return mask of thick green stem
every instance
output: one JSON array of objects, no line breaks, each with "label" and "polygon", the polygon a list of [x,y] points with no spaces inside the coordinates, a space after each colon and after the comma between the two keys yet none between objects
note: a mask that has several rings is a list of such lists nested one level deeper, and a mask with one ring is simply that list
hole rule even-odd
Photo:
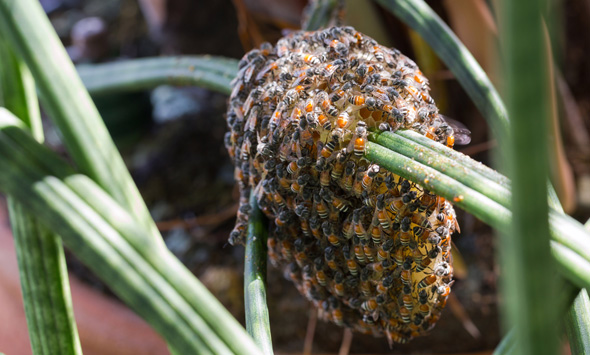
[{"label": "thick green stem", "polygon": [[264,354],[273,354],[268,309],[266,300],[267,244],[266,246],[267,234],[267,229],[266,220],[259,208],[253,193],[250,199],[251,210],[246,241],[244,279],[244,287],[246,322],[247,331],[251,335],[262,350]]},{"label": "thick green stem", "polygon": [[575,355],[590,354],[590,299],[586,289],[582,289],[579,293],[574,302],[567,315],[566,328],[566,332],[570,341],[570,346],[572,354]]},{"label": "thick green stem", "polygon": [[547,141],[548,133],[548,77],[545,70],[547,61],[544,42],[541,12],[544,8],[544,1],[527,2],[506,0],[501,5],[502,39],[505,68],[503,77],[506,83],[506,98],[510,121],[511,137],[502,141],[508,146],[508,165],[512,183],[512,223],[509,232],[501,234],[499,257],[506,271],[502,279],[503,293],[509,301],[504,303],[503,321],[505,329],[515,327],[517,352],[523,354],[555,354],[558,349],[559,307],[547,307],[547,299],[556,299],[558,282],[550,256],[549,209],[547,201],[548,159]]},{"label": "thick green stem", "polygon": [[94,95],[99,95],[133,91],[148,90],[160,85],[191,86],[199,86],[225,94],[231,94],[231,80],[237,75],[238,61],[233,59],[209,56],[185,56],[181,57],[168,57],[148,58],[102,64],[77,66],[78,72],[84,84],[89,92]]},{"label": "thick green stem", "polygon": [[[23,207],[8,195],[8,207],[15,244],[24,304],[32,350],[39,354],[78,354],[82,353],[73,311],[69,282],[63,249],[60,238],[39,223],[36,218],[24,211]],[[34,82],[28,69],[13,53],[7,43],[0,38],[0,58],[4,58],[0,65],[0,105],[21,114],[23,126],[27,127],[38,141],[43,141],[43,134]]]},{"label": "thick green stem", "polygon": [[[464,165],[465,159],[458,161],[446,156],[442,155],[430,148],[424,146],[404,137],[400,134],[394,134],[387,132],[371,132],[368,139],[388,148],[393,149],[402,154],[408,156],[415,156],[417,161],[445,173],[449,176],[455,179],[461,179],[465,185],[483,194],[507,208],[510,204],[510,193],[509,189],[497,183],[492,179],[476,170],[472,170],[468,175],[467,171],[472,167]],[[405,131],[399,131],[395,133],[400,133]]]},{"label": "thick green stem", "polygon": [[80,170],[94,180],[124,206],[137,218],[138,222],[145,226],[148,232],[145,237],[165,248],[157,229],[141,197],[94,104],[90,98],[65,50],[38,1],[34,0],[0,0],[0,31],[11,43],[19,55],[26,63],[35,79],[44,107],[61,131],[65,145]]}]

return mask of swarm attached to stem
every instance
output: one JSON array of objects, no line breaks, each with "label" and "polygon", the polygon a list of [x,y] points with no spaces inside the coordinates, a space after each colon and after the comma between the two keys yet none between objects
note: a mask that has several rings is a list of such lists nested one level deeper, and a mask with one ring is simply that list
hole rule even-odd
[{"label": "swarm attached to stem", "polygon": [[383,169],[364,158],[368,129],[388,130],[411,129],[450,146],[454,143],[453,130],[440,116],[429,93],[428,82],[414,62],[396,50],[386,48],[350,27],[334,27],[323,31],[294,33],[280,40],[275,47],[268,44],[250,52],[242,59],[229,104],[226,146],[236,166],[235,175],[240,187],[241,201],[236,227],[229,238],[231,243],[243,243],[249,213],[248,197],[253,191],[264,214],[272,221],[268,243],[270,259],[319,310],[320,317],[364,333],[387,337],[389,341],[402,343],[425,333],[434,326],[450,292],[452,269],[450,262],[450,237],[457,227],[455,213],[450,203],[415,184]]}]

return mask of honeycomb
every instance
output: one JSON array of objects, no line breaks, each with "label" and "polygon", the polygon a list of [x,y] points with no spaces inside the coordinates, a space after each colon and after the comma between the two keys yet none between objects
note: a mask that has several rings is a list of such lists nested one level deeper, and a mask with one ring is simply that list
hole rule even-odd
[{"label": "honeycomb", "polygon": [[240,206],[235,227],[230,236],[231,244],[243,243],[250,211],[248,201],[251,191],[255,196],[260,208],[270,221],[268,244],[269,259],[318,310],[320,318],[360,332],[387,337],[390,343],[404,343],[415,337],[423,335],[435,325],[445,304],[453,282],[450,250],[452,234],[458,227],[452,205],[443,198],[370,162],[364,157],[368,130],[390,131],[410,129],[451,147],[454,143],[453,129],[440,115],[429,93],[428,81],[414,62],[395,49],[386,48],[351,27],[333,27],[315,32],[295,32],[279,40],[275,47],[267,43],[243,56],[228,105],[226,147],[235,164],[235,177],[240,187]]}]

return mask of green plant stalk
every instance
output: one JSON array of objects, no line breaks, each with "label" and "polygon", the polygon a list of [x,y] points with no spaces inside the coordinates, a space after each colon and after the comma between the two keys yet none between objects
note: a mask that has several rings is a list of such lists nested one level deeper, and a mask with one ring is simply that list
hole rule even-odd
[{"label": "green plant stalk", "polygon": [[[582,289],[578,294],[571,309],[568,312],[566,318],[566,331],[570,344],[570,348],[573,355],[590,354],[590,297],[588,296],[587,289]],[[583,225],[586,230],[590,230],[590,220]]]},{"label": "green plant stalk", "polygon": [[590,354],[590,348],[590,299],[586,289],[582,289],[576,298],[573,305],[569,310],[566,317],[566,332],[570,341],[570,347],[573,355]]},{"label": "green plant stalk", "polygon": [[546,74],[546,60],[541,13],[544,1],[528,2],[507,0],[502,3],[502,39],[505,68],[503,77],[506,83],[506,95],[508,111],[511,121],[511,136],[499,142],[509,143],[508,163],[512,184],[512,223],[509,232],[501,234],[499,256],[506,273],[502,279],[503,293],[506,299],[502,316],[504,329],[515,328],[517,351],[521,354],[553,354],[558,352],[558,307],[547,307],[547,299],[556,299],[558,283],[550,255],[549,209],[547,201],[548,159],[547,141],[548,133],[548,78]]},{"label": "green plant stalk", "polygon": [[[8,207],[19,269],[25,311],[32,351],[39,354],[82,354],[81,347],[74,317],[66,264],[61,239],[43,226],[33,217],[25,212],[21,205],[8,195]],[[27,67],[15,57],[5,41],[0,38],[0,57],[4,59],[0,66],[0,106],[4,106],[20,114],[24,123],[29,129],[38,142],[44,140],[34,82]]]},{"label": "green plant stalk", "polygon": [[507,207],[510,205],[510,193],[508,189],[499,184],[476,171],[472,171],[471,174],[466,174],[469,167],[464,165],[459,162],[438,153],[406,138],[399,134],[395,134],[388,132],[380,132],[374,131],[369,134],[369,140],[388,148],[393,148],[399,153],[407,156],[410,155],[417,156],[416,161],[429,166],[439,171],[444,172],[451,177],[458,180],[461,179],[465,185],[489,197],[496,202]]},{"label": "green plant stalk", "polygon": [[32,135],[40,142],[44,141],[43,130],[40,115],[39,105],[35,89],[35,84],[30,72],[25,64],[19,59],[14,54],[8,43],[0,35],[0,56],[3,60],[0,64],[0,107],[5,107],[22,120],[24,124],[28,127]]},{"label": "green plant stalk", "polygon": [[493,355],[510,355],[515,354],[516,349],[515,345],[514,336],[514,330],[510,330],[512,331],[507,332],[501,340],[497,347],[495,349],[493,353]]},{"label": "green plant stalk", "polygon": [[269,317],[266,299],[267,246],[266,244],[267,236],[267,229],[266,220],[259,208],[254,194],[252,193],[250,199],[251,212],[248,224],[248,231],[246,239],[245,258],[244,281],[246,328],[248,332],[253,338],[264,354],[273,354]]},{"label": "green plant stalk", "polygon": [[126,208],[147,230],[146,237],[161,247],[166,248],[140,195],[95,106],[77,74],[65,50],[38,1],[34,0],[0,0],[0,31],[11,43],[16,51],[26,63],[36,81],[44,107],[61,131],[65,145],[79,169],[94,180]]},{"label": "green plant stalk", "polygon": [[316,1],[310,1],[307,7],[305,11],[309,12],[310,16],[306,19],[307,21],[301,25],[302,30],[309,31],[315,31],[321,29],[326,26],[335,15],[335,12],[341,0],[318,0]]},{"label": "green plant stalk", "polygon": [[[468,211],[481,220],[501,230],[505,229],[508,225],[511,215],[509,209],[487,197],[483,194],[467,186],[448,176],[444,173],[422,164],[408,157],[373,142],[368,142],[366,148],[365,156],[370,161],[378,164],[382,167],[404,178],[415,182],[427,189],[447,199],[456,205]],[[419,152],[412,152],[417,156]]]},{"label": "green plant stalk", "polygon": [[[32,186],[42,186],[46,180],[58,185],[62,179],[66,185],[52,195],[36,202],[40,205],[54,201],[61,201],[58,207],[76,201],[77,205],[68,209],[73,215],[85,213],[81,218],[94,226],[93,237],[106,239],[117,253],[122,253],[123,258],[129,260],[128,264],[145,274],[145,281],[152,287],[183,322],[179,324],[196,334],[201,334],[201,340],[216,353],[226,353],[223,348],[229,348],[232,352],[246,354],[259,352],[253,341],[239,324],[229,313],[185,267],[166,249],[161,249],[151,243],[145,243],[145,229],[140,227],[129,214],[90,180],[80,175],[73,175],[66,163],[46,148],[36,143],[24,132],[18,128],[17,121],[5,111],[0,110],[0,150],[9,161],[2,165],[14,165],[18,171],[6,172],[24,192],[21,194],[31,193]],[[74,248],[71,243],[81,243],[71,230],[67,230],[69,238],[64,235],[64,242],[90,267],[99,267],[99,258],[109,258],[108,254],[92,255],[88,260],[79,255],[87,250]],[[119,285],[119,297],[125,300],[147,320],[153,322],[159,319],[147,317],[145,312],[141,307],[142,295],[135,295],[135,298],[127,299],[120,292],[126,292],[126,285]],[[169,324],[164,327],[160,324],[152,324],[178,350],[169,329]],[[100,268],[93,270],[116,290],[112,274],[102,274]],[[55,225],[44,220],[53,228],[60,227]],[[193,339],[194,334],[186,339]],[[101,222],[96,225],[98,218]],[[88,244],[89,239],[83,241]],[[51,185],[52,189],[58,188]]]},{"label": "green plant stalk", "polygon": [[8,198],[8,206],[15,244],[20,274],[21,285],[31,345],[34,353],[45,354],[82,354],[81,347],[74,317],[66,264],[62,246],[60,238],[39,224],[37,220],[24,211],[21,205],[15,202],[13,198]]},{"label": "green plant stalk", "polygon": [[430,139],[418,133],[411,130],[399,130],[394,133],[424,147],[429,149],[440,156],[445,156],[469,169],[505,188],[510,190],[510,181],[505,176],[483,164],[472,159],[468,156],[457,151],[449,148]]},{"label": "green plant stalk", "polygon": [[451,30],[429,6],[422,0],[375,0],[423,37],[426,42],[430,45],[455,76],[458,81],[487,120],[496,137],[507,137],[509,130],[508,115],[505,107],[498,93],[481,67],[472,55]]},{"label": "green plant stalk", "polygon": [[204,55],[202,56],[163,57],[138,59],[126,61],[91,65],[81,65],[77,67],[78,73],[87,89],[92,95],[98,95],[145,90],[149,90],[160,85],[189,86],[198,86],[229,95],[231,91],[230,81],[236,77],[238,69],[238,60]]},{"label": "green plant stalk", "polygon": [[[515,338],[515,332],[513,328],[506,333],[494,351],[492,355],[500,355],[517,354],[517,350]],[[573,307],[576,296],[580,292],[579,288],[570,283],[565,283],[561,289],[557,299],[553,300],[554,304],[561,304]],[[552,249],[552,253],[556,253],[557,258],[567,257],[565,253],[571,253],[566,249],[562,250],[560,245],[556,242],[556,248]]]}]

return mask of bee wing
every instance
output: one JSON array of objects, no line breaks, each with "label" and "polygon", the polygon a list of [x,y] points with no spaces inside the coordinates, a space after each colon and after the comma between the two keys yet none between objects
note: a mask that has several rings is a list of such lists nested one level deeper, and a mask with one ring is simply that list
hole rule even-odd
[{"label": "bee wing", "polygon": [[438,115],[452,128],[454,132],[455,144],[458,145],[467,145],[472,141],[470,136],[471,132],[463,123],[444,115],[440,114]]},{"label": "bee wing", "polygon": [[260,81],[271,69],[274,62],[271,61],[265,65],[257,75],[256,77],[256,81]]},{"label": "bee wing", "polygon": [[379,99],[384,102],[390,102],[389,96],[384,92],[381,92],[376,90],[372,92],[373,95]]}]

